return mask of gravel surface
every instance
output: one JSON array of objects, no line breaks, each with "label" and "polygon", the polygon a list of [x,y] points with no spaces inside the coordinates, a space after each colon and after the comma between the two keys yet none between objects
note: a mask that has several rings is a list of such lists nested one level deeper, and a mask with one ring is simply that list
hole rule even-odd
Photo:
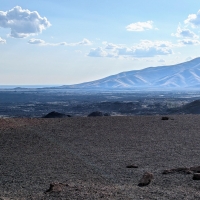
[{"label": "gravel surface", "polygon": [[[162,116],[100,117],[80,117],[56,119],[16,118],[0,119],[0,170],[1,174],[0,183],[0,200],[35,199],[35,200],[68,199],[133,199],[137,200],[142,199],[174,200],[179,199],[185,199],[189,200],[200,199],[200,181],[193,179],[193,174],[180,172],[165,174],[161,173],[167,169],[182,168],[200,166],[200,115],[180,115],[178,116],[168,116],[170,120],[162,120]],[[141,187],[137,185],[145,172],[152,173],[154,178],[147,186]],[[62,183],[52,190],[48,190],[52,183]],[[133,168],[126,168],[131,165],[138,167]]]}]

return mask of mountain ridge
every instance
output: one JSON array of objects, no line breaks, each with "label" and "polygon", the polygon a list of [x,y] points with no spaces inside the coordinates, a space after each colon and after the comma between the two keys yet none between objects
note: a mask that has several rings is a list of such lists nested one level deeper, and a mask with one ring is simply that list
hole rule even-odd
[{"label": "mountain ridge", "polygon": [[199,87],[200,83],[200,57],[199,57],[192,60],[174,65],[162,66],[154,67],[150,67],[139,70],[135,70],[124,72],[106,77],[98,80],[71,85],[64,85],[59,88],[74,89],[127,89],[142,88],[140,89],[149,88],[175,88],[173,89],[192,87]]}]

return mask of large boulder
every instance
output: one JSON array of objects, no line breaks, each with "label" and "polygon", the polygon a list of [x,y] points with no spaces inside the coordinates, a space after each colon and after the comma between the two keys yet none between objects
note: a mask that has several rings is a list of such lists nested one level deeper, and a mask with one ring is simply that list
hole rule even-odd
[{"label": "large boulder", "polygon": [[104,113],[104,116],[111,116],[110,113]]},{"label": "large boulder", "polygon": [[160,119],[165,120],[169,120],[169,117],[166,117],[164,116]]},{"label": "large boulder", "polygon": [[46,115],[42,117],[45,118],[59,118],[68,117],[68,116],[62,113],[57,112],[53,111],[51,112]]},{"label": "large boulder", "polygon": [[103,113],[99,111],[96,111],[91,113],[87,116],[90,117],[94,117],[103,116]]},{"label": "large boulder", "polygon": [[87,116],[90,117],[104,116],[111,116],[110,113],[103,113],[99,111],[95,111],[91,113]]}]

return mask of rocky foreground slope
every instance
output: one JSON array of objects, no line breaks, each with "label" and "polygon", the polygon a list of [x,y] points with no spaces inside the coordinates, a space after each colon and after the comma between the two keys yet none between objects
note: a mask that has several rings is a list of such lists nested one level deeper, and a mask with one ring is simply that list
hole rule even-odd
[{"label": "rocky foreground slope", "polygon": [[[200,115],[179,115],[166,118],[159,116],[110,117],[97,117],[93,118],[81,117],[54,119],[44,119],[18,118],[0,119],[0,168],[1,174],[0,185],[0,199],[7,200],[13,199],[17,200],[26,199],[94,199],[160,199],[192,199],[200,199],[200,180],[193,180],[194,173],[200,173],[193,170],[200,165]],[[149,183],[143,186],[140,182],[145,174],[149,177]]]}]

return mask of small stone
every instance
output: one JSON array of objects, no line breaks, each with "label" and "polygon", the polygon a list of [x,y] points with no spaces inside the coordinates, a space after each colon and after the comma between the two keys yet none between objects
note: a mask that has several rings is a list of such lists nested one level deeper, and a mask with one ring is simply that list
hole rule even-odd
[{"label": "small stone", "polygon": [[143,175],[143,176],[140,180],[138,186],[140,186],[140,187],[149,185],[153,178],[153,174],[149,172],[145,172]]},{"label": "small stone", "polygon": [[65,186],[68,186],[68,184],[58,183],[52,183],[51,182],[50,187],[49,189],[45,191],[45,193],[50,192],[61,192]]},{"label": "small stone", "polygon": [[200,180],[200,173],[194,173],[193,176],[193,180]]},{"label": "small stone", "polygon": [[169,169],[167,170],[165,170],[161,173],[164,174],[168,174],[173,172]]},{"label": "small stone", "polygon": [[126,168],[138,168],[138,166],[136,165],[127,165]]},{"label": "small stone", "polygon": [[191,168],[189,169],[195,173],[200,173],[200,166],[195,166],[197,167],[189,167]]}]

